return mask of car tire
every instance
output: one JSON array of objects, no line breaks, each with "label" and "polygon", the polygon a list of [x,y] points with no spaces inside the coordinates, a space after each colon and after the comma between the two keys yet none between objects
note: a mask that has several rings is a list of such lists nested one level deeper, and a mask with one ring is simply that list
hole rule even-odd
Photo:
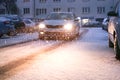
[{"label": "car tire", "polygon": [[0,39],[3,35],[4,34],[0,34]]},{"label": "car tire", "polygon": [[116,59],[120,60],[120,49],[118,43],[117,37],[115,37],[114,48],[114,50],[116,54]]},{"label": "car tire", "polygon": [[12,31],[6,34],[9,36],[14,36],[18,33],[16,31]]},{"label": "car tire", "polygon": [[109,37],[108,44],[110,48],[114,47],[114,45],[110,39]]}]

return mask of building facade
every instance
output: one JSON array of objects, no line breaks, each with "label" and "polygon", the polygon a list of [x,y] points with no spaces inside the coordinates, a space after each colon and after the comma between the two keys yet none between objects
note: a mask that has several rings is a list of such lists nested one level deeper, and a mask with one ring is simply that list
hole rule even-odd
[{"label": "building facade", "polygon": [[[87,18],[94,19],[105,18],[107,16],[107,12],[113,10],[114,5],[117,3],[117,0],[17,0],[17,2],[16,2],[19,9],[19,15],[25,18],[32,18],[43,17],[47,15],[48,13],[53,12],[57,12],[62,11],[67,12],[65,11],[69,12],[73,12],[77,15],[75,16],[78,16],[82,18]],[[0,10],[1,12],[6,13],[2,11],[4,11],[4,10],[3,8],[2,10],[0,6]]]},{"label": "building facade", "polygon": [[114,0],[17,0],[17,4],[19,9],[19,13],[22,17],[31,18],[46,16],[48,13],[53,12],[63,11],[66,12],[66,11],[69,12],[74,12],[76,15],[81,17],[82,18],[91,18],[89,19],[105,18],[107,16],[107,12],[112,10],[114,6]]}]

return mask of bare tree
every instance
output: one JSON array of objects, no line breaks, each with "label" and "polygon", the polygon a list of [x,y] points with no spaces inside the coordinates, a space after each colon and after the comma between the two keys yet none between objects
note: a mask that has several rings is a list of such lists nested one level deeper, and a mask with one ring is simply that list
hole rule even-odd
[{"label": "bare tree", "polygon": [[8,14],[12,14],[10,13],[15,14],[19,11],[18,10],[16,3],[17,0],[0,0],[0,4],[4,6],[6,9],[6,13]]}]

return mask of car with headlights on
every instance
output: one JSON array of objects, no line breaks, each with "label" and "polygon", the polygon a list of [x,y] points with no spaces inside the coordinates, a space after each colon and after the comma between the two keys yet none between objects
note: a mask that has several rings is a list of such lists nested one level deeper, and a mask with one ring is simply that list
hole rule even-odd
[{"label": "car with headlights on", "polygon": [[62,38],[66,40],[70,39],[74,39],[74,38],[78,37],[80,28],[79,21],[77,17],[71,12],[51,12],[46,18],[45,20],[40,23],[39,23],[38,27],[39,25],[39,31],[38,29],[39,33],[39,37],[40,39],[51,38]]}]

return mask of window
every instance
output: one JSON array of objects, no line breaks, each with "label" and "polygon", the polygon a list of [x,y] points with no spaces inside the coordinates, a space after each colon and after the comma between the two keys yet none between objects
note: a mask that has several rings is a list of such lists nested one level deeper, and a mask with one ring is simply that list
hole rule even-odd
[{"label": "window", "polygon": [[23,8],[23,13],[26,14],[30,14],[30,8]]},{"label": "window", "polygon": [[67,0],[67,2],[75,2],[75,0]]},{"label": "window", "polygon": [[105,12],[105,7],[97,7],[97,13],[100,14],[104,14]]},{"label": "window", "polygon": [[91,0],[82,0],[83,2],[87,2]]},{"label": "window", "polygon": [[42,15],[47,14],[47,9],[46,8],[42,8],[40,9],[36,9],[36,15]]},{"label": "window", "polygon": [[68,7],[68,12],[75,12],[75,8],[73,7],[69,8]]},{"label": "window", "polygon": [[83,7],[82,9],[82,13],[85,14],[91,13],[90,12],[90,7]]},{"label": "window", "polygon": [[39,0],[40,3],[44,3],[48,0]]},{"label": "window", "polygon": [[23,0],[23,2],[30,2],[30,0]]},{"label": "window", "polygon": [[61,2],[61,0],[53,0],[53,2]]},{"label": "window", "polygon": [[5,14],[5,9],[0,9],[0,14]]},{"label": "window", "polygon": [[56,12],[60,12],[61,10],[61,8],[54,8],[53,11]]}]

